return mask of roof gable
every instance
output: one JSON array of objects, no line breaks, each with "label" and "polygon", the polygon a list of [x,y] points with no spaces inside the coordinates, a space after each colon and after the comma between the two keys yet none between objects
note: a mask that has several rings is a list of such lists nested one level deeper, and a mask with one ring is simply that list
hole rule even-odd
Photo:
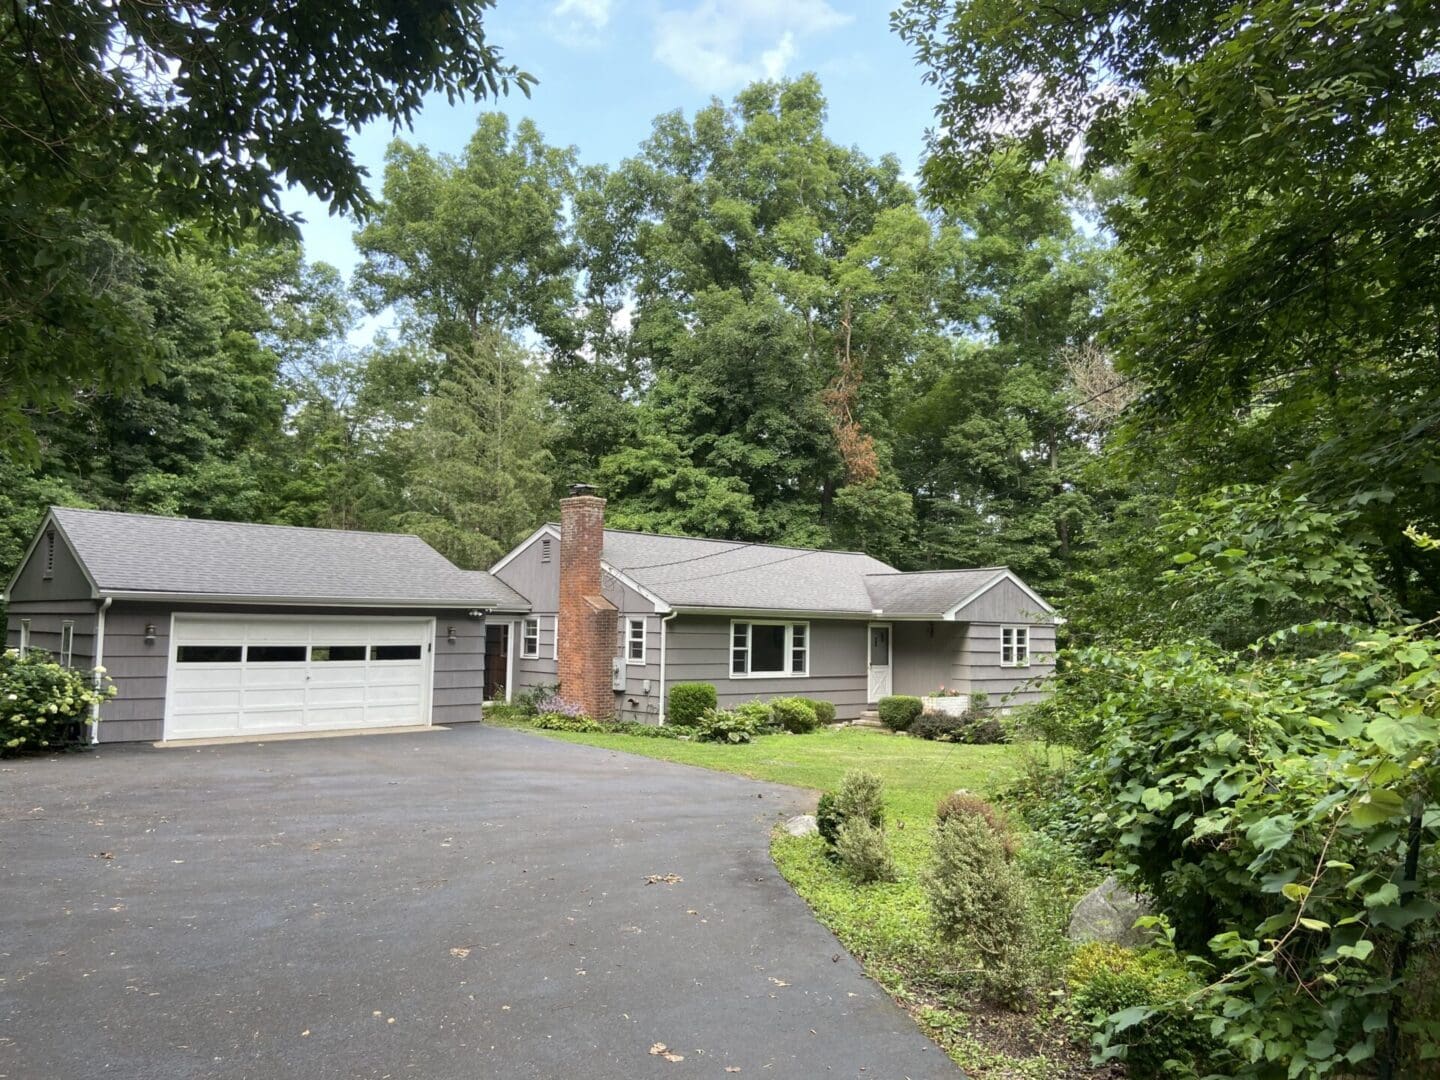
[{"label": "roof gable", "polygon": [[436,604],[525,609],[525,599],[486,572],[461,570],[416,536],[238,523],[53,507],[51,513],[99,591],[108,594],[354,604]]}]

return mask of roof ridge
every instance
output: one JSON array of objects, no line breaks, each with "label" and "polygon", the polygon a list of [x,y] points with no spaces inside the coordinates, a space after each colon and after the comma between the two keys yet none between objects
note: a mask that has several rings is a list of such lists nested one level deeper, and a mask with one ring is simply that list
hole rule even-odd
[{"label": "roof ridge", "polygon": [[[878,562],[882,561],[866,552],[846,549],[817,548],[757,541],[736,540],[713,537],[695,536],[650,532],[632,529],[621,529],[605,525],[603,532],[666,539],[683,540],[732,545],[736,547],[760,547],[775,548],[783,550],[819,552],[828,554],[865,556]],[[559,529],[561,525],[557,522],[546,522],[545,524]]]},{"label": "roof ridge", "polygon": [[235,526],[250,529],[277,529],[315,533],[366,536],[385,536],[423,540],[418,534],[380,531],[375,530],[339,529],[316,526],[304,526],[274,523],[245,522],[206,518],[199,518],[138,512],[50,505],[50,512],[56,511],[127,518],[139,518],[163,521]]}]

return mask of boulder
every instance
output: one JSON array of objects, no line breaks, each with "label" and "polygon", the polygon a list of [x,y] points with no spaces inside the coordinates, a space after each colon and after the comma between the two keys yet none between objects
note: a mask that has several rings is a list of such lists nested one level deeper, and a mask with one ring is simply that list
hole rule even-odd
[{"label": "boulder", "polygon": [[790,819],[784,824],[784,829],[790,836],[802,837],[818,833],[817,816],[809,814],[801,814]]},{"label": "boulder", "polygon": [[1153,913],[1153,906],[1149,898],[1131,892],[1120,885],[1113,874],[1084,896],[1076,905],[1069,924],[1068,937],[1075,942],[1103,941],[1129,948],[1145,947],[1154,939],[1157,931],[1147,928],[1137,929],[1134,925],[1139,918]]}]

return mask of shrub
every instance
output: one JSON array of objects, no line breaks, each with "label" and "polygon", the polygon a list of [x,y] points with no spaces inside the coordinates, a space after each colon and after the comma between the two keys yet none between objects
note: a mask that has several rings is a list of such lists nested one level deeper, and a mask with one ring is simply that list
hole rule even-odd
[{"label": "shrub", "polygon": [[[114,694],[113,685],[96,690],[93,675],[52,662],[44,652],[32,651],[22,659],[16,652],[0,652],[0,756],[8,756],[30,750],[48,750],[83,745],[88,739],[88,724],[93,706]],[[104,678],[104,668],[95,668],[95,672]]]},{"label": "shrub", "polygon": [[970,815],[981,819],[1000,843],[1007,859],[1012,858],[1016,848],[1014,839],[1008,824],[998,810],[983,798],[967,792],[957,791],[942,798],[936,808],[936,824],[942,826],[953,817],[961,815]]},{"label": "shrub", "polygon": [[935,711],[925,711],[915,720],[910,729],[911,734],[921,738],[969,744],[990,744],[1008,742],[1008,734],[1000,718],[973,705],[957,716]]},{"label": "shrub", "polygon": [[977,963],[976,984],[986,997],[1011,1006],[1020,1005],[1031,995],[1039,975],[1034,961],[1036,933],[1023,880],[1007,858],[1002,843],[980,814],[955,812],[937,827],[932,862],[924,880],[932,923],[941,941],[960,948]]},{"label": "shrub", "polygon": [[514,695],[512,705],[524,716],[532,717],[538,715],[543,710],[538,706],[541,701],[554,698],[559,690],[559,683],[541,684]]},{"label": "shrub", "polygon": [[763,724],[756,720],[752,711],[748,713],[737,710],[710,709],[702,715],[695,729],[695,739],[703,742],[748,743],[755,736],[764,732]]},{"label": "shrub", "polygon": [[[1166,953],[1159,951],[1135,952],[1110,943],[1092,941],[1076,949],[1065,976],[1072,1009],[1078,1019],[1091,1028],[1100,1057],[1124,1059],[1129,1075],[1137,1080],[1177,1076],[1195,1076],[1206,1070],[1216,1048],[1205,1027],[1181,1002],[1199,984]],[[1141,1007],[1156,1010],[1145,1019],[1117,1033],[1112,1016],[1124,1010]]]},{"label": "shrub", "polygon": [[833,793],[827,792],[820,796],[816,813],[818,832],[829,848],[833,848],[838,838],[839,830],[844,820],[836,806],[836,798]]},{"label": "shrub", "polygon": [[701,682],[676,683],[670,690],[667,718],[669,722],[680,726],[696,726],[707,710],[715,710],[718,706],[718,698],[716,688],[713,684]]},{"label": "shrub", "polygon": [[771,704],[758,700],[737,704],[731,711],[755,726],[756,734],[766,733],[776,730]]},{"label": "shrub", "polygon": [[879,718],[885,725],[895,731],[908,731],[911,726],[923,713],[923,704],[920,698],[906,695],[895,695],[880,699],[878,706]]},{"label": "shrub", "polygon": [[850,770],[845,773],[835,794],[834,808],[842,822],[857,818],[865,821],[875,828],[882,828],[884,824],[884,799],[883,782],[878,775],[864,770]]},{"label": "shrub", "polygon": [[571,732],[599,732],[605,730],[599,723],[585,716],[555,711],[545,711],[534,718],[533,725],[538,729]]},{"label": "shrub", "polygon": [[925,711],[915,718],[908,729],[910,734],[919,738],[930,740],[948,741],[959,730],[963,723],[963,717],[936,711]]},{"label": "shrub", "polygon": [[776,725],[793,734],[803,734],[812,732],[818,728],[819,722],[815,709],[810,701],[800,697],[774,698],[770,703],[771,714]]},{"label": "shrub", "polygon": [[833,702],[816,699],[808,699],[816,715],[819,724],[824,726],[833,725],[836,721],[836,707]]},{"label": "shrub", "polygon": [[842,867],[859,883],[890,882],[897,880],[896,869],[884,831],[859,816],[848,818],[840,825],[835,845],[836,854]]}]

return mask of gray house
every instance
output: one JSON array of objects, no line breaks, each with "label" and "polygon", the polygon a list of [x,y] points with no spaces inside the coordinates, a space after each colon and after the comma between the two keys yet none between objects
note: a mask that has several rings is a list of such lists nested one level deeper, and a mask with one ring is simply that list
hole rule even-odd
[{"label": "gray house", "polygon": [[107,668],[118,694],[101,707],[98,741],[181,739],[478,721],[482,701],[485,615],[527,612],[528,602],[487,573],[460,570],[414,536],[215,522],[52,507],[7,589],[7,648],[45,650],[69,666]]},{"label": "gray house", "polygon": [[581,489],[562,503],[561,523],[544,525],[486,572],[460,570],[415,536],[282,527],[51,508],[7,589],[7,648],[43,649],[70,666],[106,668],[118,691],[98,712],[97,741],[156,741],[479,721],[483,702],[552,683],[591,714],[663,723],[668,689],[678,682],[712,681],[724,705],[787,694],[832,700],[841,719],[852,719],[888,693],[983,692],[1000,708],[1037,698],[1053,665],[1055,615],[1049,605],[1004,567],[906,574],[863,554],[644,534],[604,528],[604,501]]},{"label": "gray house", "polygon": [[[943,687],[967,696],[983,691],[998,708],[1036,700],[1053,668],[1056,617],[1053,608],[1005,567],[906,574],[865,554],[637,533],[603,528],[604,500],[585,493],[562,501],[562,523],[543,525],[491,568],[492,575],[528,599],[532,609],[503,631],[492,624],[493,648],[506,648],[506,691],[559,682],[592,713],[663,723],[667,690],[677,682],[714,682],[722,705],[775,696],[798,695],[831,700],[840,719],[857,719],[867,706],[890,694],[933,695]],[[589,606],[570,620],[585,640],[567,645],[566,592]],[[588,671],[607,681],[583,690],[573,684]],[[587,648],[595,653],[566,674],[565,663]],[[586,636],[583,622],[595,613],[597,629]]]}]

